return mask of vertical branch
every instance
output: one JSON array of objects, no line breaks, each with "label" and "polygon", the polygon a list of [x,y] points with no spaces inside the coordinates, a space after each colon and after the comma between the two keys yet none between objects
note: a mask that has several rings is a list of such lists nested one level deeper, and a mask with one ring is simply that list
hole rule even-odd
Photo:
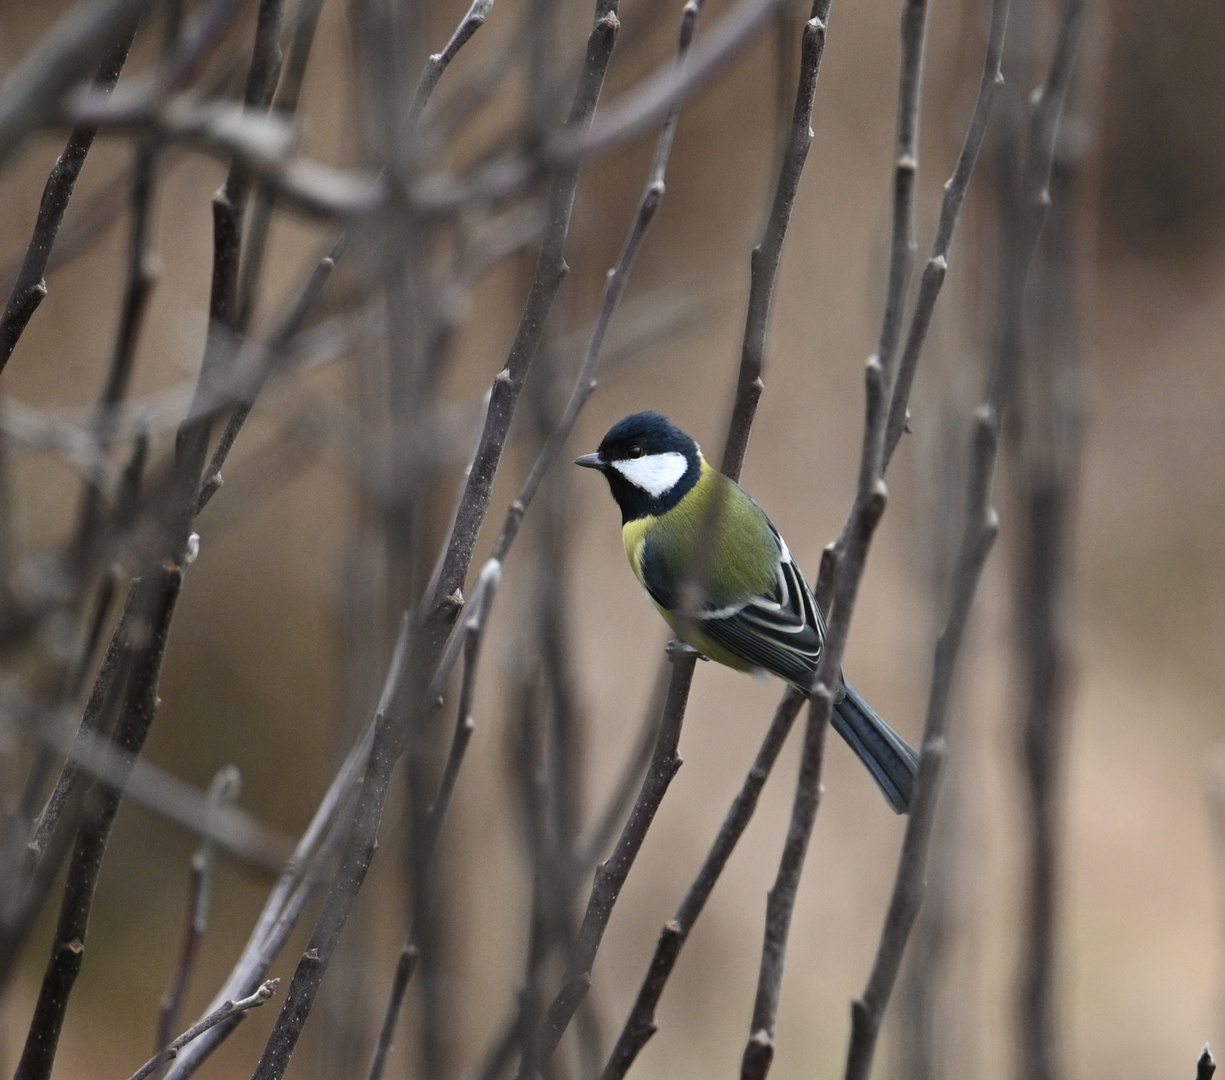
[{"label": "vertical branch", "polygon": [[814,0],[811,14],[802,34],[799,82],[771,209],[761,238],[752,253],[750,263],[750,289],[736,392],[720,469],[732,479],[739,479],[757,406],[764,387],[762,379],[766,338],[773,295],[783,246],[805,161],[814,136],[811,126],[817,83],[826,40],[826,29],[832,0]]},{"label": "vertical branch", "polygon": [[924,271],[902,354],[892,388],[883,462],[886,469],[906,426],[907,404],[919,360],[947,271],[949,251],[954,231],[985,134],[993,103],[1003,80],[1001,64],[1010,3],[993,0],[986,55],[978,93],[960,153],[952,175],[945,184],[939,219],[930,257]]},{"label": "vertical branch", "polygon": [[[579,166],[560,167],[551,184],[545,233],[530,294],[506,367],[495,380],[478,448],[461,499],[432,594],[423,599],[422,614],[416,619],[413,646],[384,712],[376,724],[373,744],[352,827],[339,868],[254,1075],[255,1080],[278,1080],[284,1073],[372,858],[383,806],[394,765],[402,753],[411,726],[432,707],[423,691],[430,683],[447,634],[462,605],[461,587],[473,554],[476,536],[484,519],[515,406],[564,271],[563,253]],[[570,115],[570,124],[585,131],[595,110],[618,29],[615,0],[599,0],[583,69]]]},{"label": "vertical branch", "polygon": [[[44,276],[51,251],[76,183],[96,133],[94,128],[80,127],[73,130],[63,151],[53,167],[45,185],[33,233],[20,270],[0,320],[0,372],[4,368],[28,322],[47,293]],[[108,94],[117,82],[126,61],[135,31],[127,34],[102,62],[94,81],[94,92]]]},{"label": "vertical branch", "polygon": [[1053,167],[1051,220],[1037,251],[1025,366],[1017,410],[1020,434],[1017,465],[1020,502],[1019,541],[1015,555],[1014,601],[1019,620],[1018,650],[1024,701],[1019,719],[1030,842],[1026,895],[1026,937],[1020,974],[1019,1057],[1018,1074],[1021,1080],[1055,1080],[1062,1072],[1055,989],[1057,882],[1060,842],[1062,759],[1065,746],[1071,661],[1066,622],[1072,588],[1073,534],[1080,466],[1081,414],[1076,333],[1077,305],[1076,215],[1073,164],[1062,155]]},{"label": "vertical branch", "polygon": [[1065,0],[1045,82],[1031,98],[1030,134],[1023,173],[1024,222],[1006,267],[1008,285],[1004,293],[1000,337],[992,363],[985,400],[976,412],[966,518],[956,567],[950,586],[949,615],[936,645],[917,784],[892,895],[874,965],[863,995],[852,1004],[852,1029],[845,1074],[846,1080],[867,1080],[881,1023],[896,978],[909,933],[922,899],[929,843],[946,743],[947,711],[957,656],[982,567],[998,529],[998,520],[990,499],[1001,424],[1020,361],[1020,350],[1011,330],[1021,325],[1026,283],[1049,203],[1049,181],[1054,143],[1075,55],[1083,13],[1083,0]]},{"label": "vertical branch", "polygon": [[[214,205],[214,258],[206,355],[189,415],[177,431],[174,481],[161,512],[164,533],[135,591],[132,633],[135,639],[132,669],[128,678],[115,739],[132,760],[139,754],[158,707],[157,687],[167,636],[181,586],[183,567],[189,560],[189,534],[196,506],[196,495],[211,428],[211,414],[198,405],[209,396],[210,383],[227,354],[235,307],[242,208],[245,204],[245,184],[236,163]],[[68,1000],[81,965],[89,917],[110,830],[122,796],[122,788],[96,784],[91,787],[69,868],[56,935],[17,1074],[18,1080],[46,1080],[52,1068]],[[247,102],[254,107],[266,103],[275,85],[281,0],[261,0],[255,45],[247,82]]]},{"label": "vertical branch", "polygon": [[[192,858],[188,907],[179,962],[173,981],[163,997],[159,1011],[158,1037],[155,1046],[157,1050],[171,1046],[174,1031],[203,937],[207,929],[215,861],[215,844],[206,837]],[[223,768],[215,775],[208,792],[209,809],[214,814],[219,807],[230,804],[237,798],[240,778],[237,768],[231,765]],[[159,1080],[171,1058],[164,1055],[154,1071]]]},{"label": "vertical branch", "polygon": [[[99,783],[93,785],[86,797],[85,813],[68,870],[61,910],[52,948],[15,1080],[49,1080],[67,1005],[82,963],[88,923],[104,853],[122,794],[121,788]],[[145,635],[128,682],[123,711],[113,740],[127,756],[127,770],[139,753],[158,707],[157,682],[170,624],[182,579],[182,569],[176,565],[161,569],[162,580],[150,594],[154,607],[137,606],[133,632]]]},{"label": "vertical branch", "polygon": [[608,859],[597,868],[589,902],[568,964],[563,986],[547,1010],[538,1039],[537,1050],[541,1062],[548,1061],[589,987],[591,970],[610,917],[635,858],[673,777],[681,764],[677,749],[697,653],[679,642],[670,642],[669,658],[675,666],[651,762],[640,793],[613,852]]},{"label": "vertical branch", "polygon": [[812,695],[809,706],[809,716],[790,821],[774,885],[768,894],[761,966],[750,1027],[751,1033],[742,1055],[741,1080],[762,1080],[768,1073],[774,1053],[774,1037],[790,923],[808,845],[822,793],[820,780],[827,727],[832,704],[828,692],[821,688]]},{"label": "vertical branch", "polygon": [[625,1075],[640,1051],[656,1030],[655,1009],[682,949],[739,839],[751,819],[761,791],[804,702],[804,695],[790,687],[778,708],[774,719],[740,790],[729,809],[722,826],[698,874],[673,918],[663,927],[651,962],[631,1011],[601,1076],[601,1080],[619,1080]]}]

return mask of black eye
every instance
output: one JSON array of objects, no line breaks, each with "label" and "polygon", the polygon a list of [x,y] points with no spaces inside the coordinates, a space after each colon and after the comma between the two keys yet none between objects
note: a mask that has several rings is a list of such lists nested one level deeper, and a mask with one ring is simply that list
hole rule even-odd
[{"label": "black eye", "polygon": [[636,459],[643,456],[643,449],[637,445],[632,445],[627,452],[627,457],[631,459]]}]

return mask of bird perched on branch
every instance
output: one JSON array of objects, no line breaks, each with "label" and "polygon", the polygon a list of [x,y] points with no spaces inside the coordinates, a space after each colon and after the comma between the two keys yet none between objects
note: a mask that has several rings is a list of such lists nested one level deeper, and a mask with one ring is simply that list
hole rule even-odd
[{"label": "bird perched on branch", "polygon": [[[824,619],[812,591],[782,538],[755,501],[740,486],[707,464],[696,442],[659,413],[641,412],[623,419],[607,433],[596,452],[578,457],[574,464],[602,471],[622,512],[624,546],[633,571],[675,633],[708,658],[742,671],[773,674],[809,694],[825,637]],[[916,754],[847,683],[837,688],[831,723],[868,769],[895,813],[907,812],[918,764]]]}]

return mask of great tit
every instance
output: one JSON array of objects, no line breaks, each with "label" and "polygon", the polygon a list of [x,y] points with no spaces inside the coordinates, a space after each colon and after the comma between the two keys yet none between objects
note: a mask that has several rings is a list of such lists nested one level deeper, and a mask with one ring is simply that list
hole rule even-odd
[{"label": "great tit", "polygon": [[[623,419],[607,433],[596,452],[578,457],[574,464],[602,471],[622,512],[624,547],[632,569],[669,625],[702,655],[741,671],[773,674],[808,693],[825,639],[825,622],[813,593],[783,539],[757,504],[740,486],[707,464],[696,442],[659,413],[641,412]],[[909,808],[918,761],[914,750],[877,715],[848,683],[839,687],[831,722],[868,769],[894,812],[905,813]]]}]

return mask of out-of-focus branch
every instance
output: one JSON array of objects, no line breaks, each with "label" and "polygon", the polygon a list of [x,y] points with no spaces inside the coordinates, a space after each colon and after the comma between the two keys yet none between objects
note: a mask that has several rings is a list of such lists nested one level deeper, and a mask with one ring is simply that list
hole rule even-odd
[{"label": "out-of-focus branch", "polygon": [[308,215],[344,218],[362,216],[384,207],[387,188],[382,178],[370,172],[332,167],[306,157],[290,157],[296,137],[286,120],[264,113],[251,114],[250,107],[218,100],[177,100],[164,104],[150,97],[148,91],[135,91],[103,100],[90,93],[72,102],[63,117],[72,124],[147,133],[163,144],[184,143],[240,164],[244,172],[258,179],[292,207]]},{"label": "out-of-focus branch", "polygon": [[77,733],[55,786],[34,826],[27,847],[32,864],[26,870],[32,870],[46,848],[48,840],[57,825],[64,806],[79,774],[78,762],[86,740],[98,730],[117,675],[121,684],[126,675],[130,657],[125,656],[131,615],[136,593],[136,582],[129,585],[127,598],[116,629],[112,636],[85,707]]},{"label": "out-of-focus branch", "polygon": [[154,5],[155,0],[84,0],[75,6],[48,32],[0,87],[0,165],[5,163],[27,136],[42,126],[56,114],[70,89],[124,41],[130,39],[140,18]]},{"label": "out-of-focus branch", "polygon": [[[85,809],[69,868],[55,938],[15,1080],[46,1080],[50,1076],[63,1019],[82,960],[89,916],[109,835],[121,800],[122,788],[98,783],[87,793]],[[161,580],[145,597],[156,604],[146,607],[138,598],[134,612],[148,639],[137,652],[127,684],[123,711],[116,729],[115,742],[131,762],[138,755],[158,707],[157,683],[166,640],[182,580],[182,568],[172,565],[161,568]]]},{"label": "out-of-focus branch", "polygon": [[[505,368],[495,380],[481,437],[431,594],[424,598],[421,612],[415,619],[413,647],[381,722],[376,724],[373,746],[342,861],[255,1074],[255,1080],[280,1080],[314,1001],[320,983],[373,856],[381,813],[392,771],[405,746],[413,721],[432,709],[423,692],[430,682],[446,638],[462,604],[460,591],[472,557],[476,535],[484,519],[515,406],[564,273],[564,249],[578,174],[577,165],[558,170],[551,184],[544,236],[529,298]],[[599,0],[586,58],[570,113],[570,123],[585,128],[595,110],[618,29],[615,0]]]},{"label": "out-of-focus branch", "polygon": [[[211,426],[211,414],[192,407],[177,433],[173,476],[153,520],[158,537],[140,581],[134,588],[132,636],[133,666],[126,682],[115,741],[133,762],[139,754],[158,707],[157,687],[167,637],[181,586],[183,568],[192,558],[190,534]],[[82,960],[88,922],[103,857],[124,787],[95,784],[86,797],[85,809],[68,872],[56,936],[17,1073],[18,1080],[46,1080],[51,1071],[64,1016]],[[247,180],[236,162],[214,204],[214,248],[207,338],[199,388],[228,357],[235,310],[239,250]],[[267,107],[278,66],[275,27],[279,26],[281,0],[261,0],[245,98],[248,108]]]},{"label": "out-of-focus branch", "polygon": [[[157,1048],[170,1047],[174,1030],[202,939],[207,929],[215,863],[215,849],[213,843],[206,837],[192,858],[189,897],[179,964],[173,980],[160,1003]],[[208,791],[208,811],[213,814],[221,806],[230,804],[237,798],[240,782],[239,770],[230,764],[217,772]],[[161,1078],[170,1059],[168,1051],[162,1053],[156,1072]]]},{"label": "out-of-focus branch", "polygon": [[[65,147],[52,169],[45,184],[34,230],[23,261],[0,321],[0,372],[7,363],[25,327],[47,292],[44,278],[50,254],[76,183],[96,133],[92,127],[77,127],[71,134]],[[132,41],[130,33],[120,40],[102,63],[94,80],[94,91],[105,96],[112,90],[125,64]]]},{"label": "out-of-focus branch", "polygon": [[845,1080],[867,1080],[882,1018],[895,982],[909,933],[922,898],[928,850],[945,747],[948,704],[957,656],[981,571],[999,524],[990,500],[1001,423],[1020,362],[1019,343],[1011,336],[1011,328],[1021,326],[1026,285],[1049,202],[1049,181],[1056,132],[1070,78],[1083,12],[1083,0],[1066,0],[1045,82],[1031,98],[1030,138],[1027,146],[1022,195],[1025,201],[1024,222],[1005,269],[1010,283],[1005,291],[1001,338],[993,359],[986,397],[976,413],[966,518],[957,564],[950,587],[949,614],[936,646],[918,779],[888,913],[874,965],[864,993],[852,1006],[852,1029]]},{"label": "out-of-focus branch", "polygon": [[[1064,142],[1052,167],[1050,182],[1051,217],[1037,248],[1025,319],[1026,339],[1019,348],[1025,359],[1015,409],[1019,438],[1012,441],[1020,521],[1013,576],[1021,702],[1017,718],[1030,843],[1024,884],[1025,926],[1018,983],[1018,1076],[1024,1080],[1053,1080],[1063,1074],[1056,985],[1058,881],[1061,841],[1063,763],[1070,709],[1069,694],[1074,661],[1068,627],[1074,572],[1075,523],[1081,470],[1082,412],[1077,333],[1078,281],[1076,164]],[[1003,175],[1001,181],[1015,183],[1015,177]]]},{"label": "out-of-focus branch", "polygon": [[[74,790],[84,777],[115,786],[124,785],[124,795],[158,816],[262,870],[276,872],[282,868],[291,846],[283,836],[229,802],[214,806],[206,794],[144,760],[133,761],[108,738],[91,730],[78,729],[74,737],[56,724],[40,723],[32,704],[6,700],[0,724],[19,734],[41,740],[44,746],[64,758],[73,781],[57,788],[55,803],[38,836],[27,849],[27,861],[21,872],[27,880],[37,873],[50,847],[50,840]],[[29,717],[15,715],[23,708]]]},{"label": "out-of-focus branch", "polygon": [[174,1060],[180,1050],[206,1032],[226,1023],[232,1024],[246,1012],[265,1003],[274,994],[280,979],[271,979],[263,983],[253,994],[241,999],[228,1001],[176,1038],[132,1075],[128,1080],[142,1080],[152,1074],[164,1062]]},{"label": "out-of-focus branch", "polygon": [[[464,667],[455,726],[449,751],[437,792],[426,813],[418,865],[421,873],[429,875],[466,751],[475,727],[473,704],[485,623],[502,571],[501,562],[491,558],[483,568],[461,623],[464,657]],[[414,925],[410,930],[400,952],[379,1036],[366,1080],[381,1080],[391,1046],[404,996],[420,955],[418,928]]]}]

